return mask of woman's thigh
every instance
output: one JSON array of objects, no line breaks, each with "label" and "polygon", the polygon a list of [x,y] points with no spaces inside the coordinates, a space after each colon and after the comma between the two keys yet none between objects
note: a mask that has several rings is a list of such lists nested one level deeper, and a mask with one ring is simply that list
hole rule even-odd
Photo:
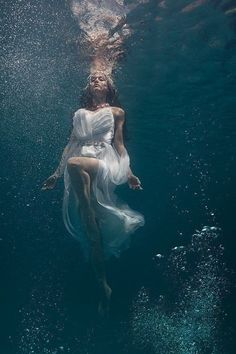
[{"label": "woman's thigh", "polygon": [[69,159],[68,162],[69,167],[77,167],[82,170],[83,170],[89,174],[91,178],[95,177],[96,174],[98,170],[99,164],[99,160],[95,158],[89,157],[73,157]]}]

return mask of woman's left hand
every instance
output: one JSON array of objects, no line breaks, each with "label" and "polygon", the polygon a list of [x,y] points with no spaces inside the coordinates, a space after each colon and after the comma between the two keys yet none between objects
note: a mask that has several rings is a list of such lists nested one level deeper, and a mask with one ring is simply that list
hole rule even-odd
[{"label": "woman's left hand", "polygon": [[141,182],[138,177],[132,174],[132,176],[131,174],[128,178],[128,184],[131,189],[136,190],[136,189],[141,190],[143,189],[141,185]]}]

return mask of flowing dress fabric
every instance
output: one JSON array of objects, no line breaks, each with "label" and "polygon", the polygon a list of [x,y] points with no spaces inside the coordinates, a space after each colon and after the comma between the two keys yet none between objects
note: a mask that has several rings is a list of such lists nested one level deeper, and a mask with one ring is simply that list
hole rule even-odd
[{"label": "flowing dress fabric", "polygon": [[[121,251],[125,249],[129,246],[130,236],[137,228],[144,225],[144,218],[141,214],[129,208],[129,206],[119,199],[114,193],[116,186],[127,182],[127,178],[129,169],[129,157],[125,149],[121,157],[112,144],[114,133],[114,118],[110,107],[106,107],[94,112],[83,109],[79,109],[75,114],[73,118],[73,130],[74,140],[71,144],[67,158],[72,157],[83,156],[97,158],[99,162],[98,170],[92,184],[92,203],[102,236],[105,257],[108,258],[112,255],[119,256]],[[88,260],[89,252],[89,245],[84,228],[79,217],[77,198],[71,184],[67,168],[65,168],[64,177],[64,183],[65,187],[63,205],[63,217],[65,225],[70,234],[80,241],[85,256]]]}]

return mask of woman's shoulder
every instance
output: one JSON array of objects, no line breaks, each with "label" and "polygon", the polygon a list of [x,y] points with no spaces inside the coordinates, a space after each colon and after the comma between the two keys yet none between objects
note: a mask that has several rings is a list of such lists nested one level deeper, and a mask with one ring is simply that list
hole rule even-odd
[{"label": "woman's shoulder", "polygon": [[76,110],[73,115],[73,119],[81,115],[81,113],[86,109],[82,108],[80,108]]},{"label": "woman's shoulder", "polygon": [[111,107],[112,112],[114,116],[114,118],[118,119],[119,120],[124,120],[125,115],[125,111],[120,107]]},{"label": "woman's shoulder", "polygon": [[85,109],[81,107],[77,109],[74,113],[74,115],[77,114],[81,113],[79,112]]}]

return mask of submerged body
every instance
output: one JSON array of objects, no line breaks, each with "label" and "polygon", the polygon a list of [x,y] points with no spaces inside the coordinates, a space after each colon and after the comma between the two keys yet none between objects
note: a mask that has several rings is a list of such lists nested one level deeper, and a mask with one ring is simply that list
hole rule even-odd
[{"label": "submerged body", "polygon": [[43,184],[42,190],[51,189],[55,187],[57,179],[64,174],[65,188],[63,206],[63,216],[66,227],[71,234],[80,240],[85,256],[91,262],[99,288],[100,296],[98,310],[101,315],[108,314],[112,290],[107,282],[104,258],[113,255],[118,256],[121,250],[127,247],[129,243],[129,236],[134,230],[145,223],[142,215],[132,210],[115,196],[114,190],[117,185],[127,182],[132,189],[142,190],[140,179],[131,172],[129,157],[124,145],[123,140],[124,111],[120,108],[112,106],[115,100],[115,89],[111,79],[105,73],[98,71],[90,75],[88,84],[85,89],[84,106],[75,113],[73,120],[73,130],[69,142],[64,150],[60,164],[54,173]]},{"label": "submerged body", "polygon": [[[79,109],[75,114],[73,118],[73,129],[67,159],[74,157],[88,157],[92,159],[98,159],[98,170],[92,181],[91,190],[91,201],[102,236],[104,251],[106,257],[113,255],[118,256],[121,250],[125,249],[129,243],[129,235],[145,223],[143,216],[139,213],[130,209],[127,205],[118,199],[114,192],[115,187],[123,183],[127,182],[129,170],[129,157],[125,148],[120,156],[112,143],[114,138],[115,122],[111,107],[105,107],[96,111],[92,111],[84,109]],[[67,230],[75,237],[79,239],[86,257],[88,257],[89,251],[89,247],[88,240],[82,228],[81,222],[78,218],[78,202],[70,180],[67,166],[64,175],[65,188],[63,206],[63,217]]]}]

